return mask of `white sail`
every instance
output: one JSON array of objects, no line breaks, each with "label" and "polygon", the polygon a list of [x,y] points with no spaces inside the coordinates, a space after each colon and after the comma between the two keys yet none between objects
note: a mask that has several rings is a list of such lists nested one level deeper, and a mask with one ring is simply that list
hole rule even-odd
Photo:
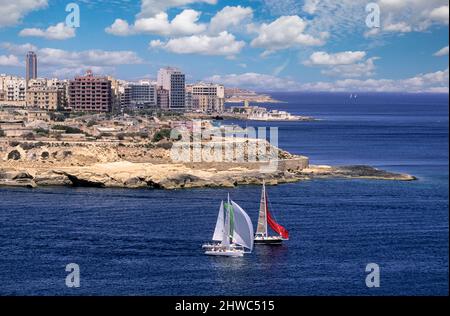
[{"label": "white sail", "polygon": [[260,203],[260,207],[258,221],[257,229],[256,233],[259,235],[262,235],[267,237],[267,211],[266,206],[267,208],[266,199],[266,195],[265,184],[263,184],[263,186]]},{"label": "white sail", "polygon": [[228,209],[225,213],[226,213],[225,222],[222,232],[222,237],[221,241],[222,246],[226,247],[228,249],[230,245],[230,213]]},{"label": "white sail", "polygon": [[221,241],[223,240],[224,230],[224,205],[223,200],[222,202],[219,211],[219,212],[214,233],[212,240],[215,241]]},{"label": "white sail", "polygon": [[234,221],[233,242],[236,244],[244,247],[250,249],[251,252],[253,248],[254,234],[253,225],[250,218],[244,210],[235,202],[231,201],[233,207],[234,215]]}]

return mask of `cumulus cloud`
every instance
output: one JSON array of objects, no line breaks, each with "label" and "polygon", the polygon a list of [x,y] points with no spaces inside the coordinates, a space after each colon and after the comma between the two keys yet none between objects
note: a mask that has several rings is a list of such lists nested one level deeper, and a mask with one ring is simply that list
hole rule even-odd
[{"label": "cumulus cloud", "polygon": [[137,19],[133,25],[129,25],[127,21],[117,18],[113,24],[105,29],[106,32],[118,36],[126,36],[136,34],[151,34],[167,36],[188,35],[197,34],[206,30],[206,25],[197,23],[200,17],[201,13],[197,11],[189,9],[185,9],[171,21],[169,21],[168,13],[160,12],[153,17]]},{"label": "cumulus cloud", "polygon": [[374,75],[375,67],[374,61],[378,59],[377,57],[373,57],[366,60],[366,52],[362,51],[348,51],[331,54],[322,51],[311,53],[310,58],[302,63],[307,66],[313,66],[324,67],[322,74],[329,76],[337,76],[349,78],[353,78]]},{"label": "cumulus cloud", "polygon": [[255,90],[264,91],[303,91],[326,92],[408,92],[416,93],[419,92],[437,92],[448,93],[449,85],[449,71],[448,68],[446,70],[423,74],[419,74],[413,77],[401,80],[383,79],[368,79],[364,80],[358,79],[346,79],[328,82],[315,82],[302,84],[292,79],[257,73],[250,73],[223,75],[216,75],[205,79],[205,80],[224,84],[233,87],[242,87]]},{"label": "cumulus cloud", "polygon": [[449,46],[447,45],[448,46],[444,47],[435,53],[434,56],[440,57],[443,56],[449,55]]},{"label": "cumulus cloud", "polygon": [[47,29],[31,28],[27,28],[22,30],[19,34],[19,36],[26,37],[41,37],[52,40],[63,40],[75,37],[75,28],[69,27],[65,23],[61,22],[53,26],[48,27]]},{"label": "cumulus cloud", "polygon": [[0,28],[8,26],[12,26],[17,24],[21,22],[22,18],[27,14],[32,11],[42,9],[48,6],[48,0],[0,0]]},{"label": "cumulus cloud", "polygon": [[0,55],[0,66],[21,66],[21,64],[17,56],[11,55]]},{"label": "cumulus cloud", "polygon": [[275,51],[298,46],[319,46],[325,44],[325,40],[329,35],[326,33],[321,33],[319,37],[314,37],[304,32],[307,26],[307,22],[298,16],[283,16],[268,24],[264,23],[258,27],[254,29],[258,35],[250,44],[254,47],[266,49],[265,55],[269,54]]},{"label": "cumulus cloud", "polygon": [[235,27],[240,25],[243,21],[251,19],[253,16],[253,9],[249,7],[235,6],[236,7],[230,6],[226,6],[213,17],[210,22],[209,29],[212,33],[216,33],[228,30],[229,27]]},{"label": "cumulus cloud", "polygon": [[220,55],[230,57],[237,55],[245,45],[245,42],[236,40],[235,36],[225,31],[224,31],[216,36],[202,35],[196,35],[171,39],[167,42],[163,42],[160,40],[154,40],[150,42],[150,48],[160,48],[173,53],[182,54]]},{"label": "cumulus cloud", "polygon": [[56,76],[64,74],[77,74],[87,69],[100,70],[104,73],[113,71],[116,66],[123,65],[141,64],[143,61],[135,52],[129,51],[112,51],[96,50],[74,51],[70,51],[52,48],[38,48],[28,44],[18,45],[10,43],[4,43],[0,46],[9,52],[23,55],[30,47],[38,54],[40,68]]}]

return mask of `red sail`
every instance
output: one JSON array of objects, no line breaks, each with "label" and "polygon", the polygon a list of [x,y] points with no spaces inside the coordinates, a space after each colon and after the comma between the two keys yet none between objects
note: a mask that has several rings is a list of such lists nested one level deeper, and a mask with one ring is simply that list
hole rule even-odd
[{"label": "red sail", "polygon": [[266,205],[267,221],[271,228],[277,233],[284,239],[288,240],[289,238],[289,232],[282,226],[277,223],[272,217],[270,212],[269,211],[267,203],[267,196],[266,198]]}]

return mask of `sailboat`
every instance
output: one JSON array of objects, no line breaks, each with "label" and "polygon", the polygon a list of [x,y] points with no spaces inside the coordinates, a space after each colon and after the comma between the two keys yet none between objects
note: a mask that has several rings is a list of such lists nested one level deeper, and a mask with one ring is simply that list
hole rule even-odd
[{"label": "sailboat", "polygon": [[[264,182],[263,184],[262,193],[260,203],[260,207],[257,230],[254,240],[255,244],[264,244],[275,245],[280,244],[284,241],[289,239],[289,232],[282,226],[275,221],[269,209],[268,204],[268,198],[266,190],[266,186]],[[269,225],[272,230],[279,235],[273,236],[269,236],[268,227]]]},{"label": "sailboat", "polygon": [[202,245],[206,255],[215,256],[238,257],[242,257],[245,253],[249,253],[253,250],[254,236],[253,225],[249,216],[238,204],[230,200],[229,195],[227,203],[222,202],[220,207],[215,229],[212,240],[216,243]]}]

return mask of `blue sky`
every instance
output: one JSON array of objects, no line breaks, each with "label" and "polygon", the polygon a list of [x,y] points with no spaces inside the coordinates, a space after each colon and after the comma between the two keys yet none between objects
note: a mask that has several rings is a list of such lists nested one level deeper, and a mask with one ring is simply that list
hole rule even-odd
[{"label": "blue sky", "polygon": [[176,66],[186,72],[189,81],[205,80],[259,90],[356,91],[379,91],[448,92],[448,0],[374,0],[380,9],[380,28],[370,28],[364,23],[368,14],[365,9],[370,1],[358,0],[253,0],[241,1],[219,0],[112,0],[91,0],[73,1],[80,6],[80,27],[74,29],[65,24],[66,15],[65,8],[70,1],[54,0],[24,0],[18,1],[0,0],[0,73],[24,75],[24,55],[28,49],[37,50],[40,76],[70,78],[89,69],[99,74],[109,74],[121,79],[132,80],[155,78],[158,68],[169,65]]}]

